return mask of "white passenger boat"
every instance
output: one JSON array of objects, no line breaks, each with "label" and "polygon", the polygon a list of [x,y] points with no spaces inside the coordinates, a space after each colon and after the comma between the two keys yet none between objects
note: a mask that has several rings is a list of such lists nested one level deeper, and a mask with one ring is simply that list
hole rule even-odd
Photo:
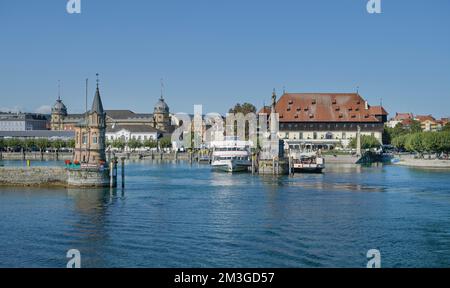
[{"label": "white passenger boat", "polygon": [[251,145],[251,141],[241,141],[234,137],[226,137],[224,141],[215,141],[211,142],[211,147],[213,150],[211,161],[211,165],[214,170],[229,172],[240,172],[249,171],[249,167],[251,167],[251,154],[249,150]]},{"label": "white passenger boat", "polygon": [[315,153],[299,153],[293,155],[293,167],[294,173],[322,173],[322,171],[325,167],[325,163],[324,159]]}]

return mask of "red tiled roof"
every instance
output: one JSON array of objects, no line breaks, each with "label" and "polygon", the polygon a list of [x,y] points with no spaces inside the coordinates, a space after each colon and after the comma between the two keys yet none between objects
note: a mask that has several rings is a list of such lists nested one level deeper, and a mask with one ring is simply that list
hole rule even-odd
[{"label": "red tiled roof", "polygon": [[432,122],[436,122],[436,119],[430,115],[417,115],[415,118],[420,122],[430,121]]},{"label": "red tiled roof", "polygon": [[359,94],[353,93],[285,93],[278,101],[276,105],[276,111],[279,115],[280,122],[380,122],[371,112],[370,109],[366,109],[366,102]]},{"label": "red tiled roof", "polygon": [[405,119],[401,121],[401,124],[404,126],[408,126],[412,124],[413,123],[413,119],[408,119],[410,118],[406,119]]},{"label": "red tiled roof", "polygon": [[383,108],[385,107],[379,106],[370,106],[369,109],[369,113],[370,111],[371,115],[388,115],[387,111]]},{"label": "red tiled roof", "polygon": [[396,116],[394,118],[395,121],[402,121],[408,119],[412,119],[414,118],[412,113],[396,113]]},{"label": "red tiled roof", "polygon": [[450,118],[440,118],[442,119],[437,122],[439,122],[443,125],[445,125],[450,122]]},{"label": "red tiled roof", "polygon": [[258,114],[270,114],[271,112],[271,107],[267,106],[265,106],[259,110]]}]

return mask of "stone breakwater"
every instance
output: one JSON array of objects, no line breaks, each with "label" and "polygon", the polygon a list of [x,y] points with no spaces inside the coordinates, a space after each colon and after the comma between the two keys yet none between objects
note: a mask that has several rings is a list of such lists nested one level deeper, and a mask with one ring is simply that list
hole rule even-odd
[{"label": "stone breakwater", "polygon": [[[96,169],[67,169],[63,167],[0,167],[0,186],[18,186],[41,187],[39,186],[50,187],[54,186],[57,187],[109,187],[110,185],[109,169],[107,169],[100,171]],[[116,182],[116,172],[114,174],[113,185],[115,188]]]},{"label": "stone breakwater", "polygon": [[7,186],[67,186],[68,176],[65,168],[61,167],[0,167],[0,185]]}]

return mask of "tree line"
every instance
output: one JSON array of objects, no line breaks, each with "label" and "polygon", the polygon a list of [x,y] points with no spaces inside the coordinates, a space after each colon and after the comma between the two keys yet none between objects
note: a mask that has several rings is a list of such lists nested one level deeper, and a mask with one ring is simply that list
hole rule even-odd
[{"label": "tree line", "polygon": [[440,154],[444,153],[448,155],[450,151],[450,132],[444,131],[439,132],[420,132],[400,135],[396,137],[392,140],[392,145],[399,149],[405,150],[411,152],[415,152],[421,154],[426,153],[431,154],[435,153]]},{"label": "tree line", "polygon": [[153,148],[170,148],[172,145],[171,138],[169,137],[164,137],[158,140],[151,139],[147,139],[143,141],[133,138],[127,141],[121,138],[116,139],[107,141],[107,146],[121,150],[123,150],[127,147],[133,151],[139,148],[143,148],[143,147],[152,149]]},{"label": "tree line", "polygon": [[45,138],[33,139],[6,138],[0,138],[0,151],[19,151],[17,150],[25,151],[44,151],[49,148],[57,150],[60,150],[64,148],[75,148],[75,141],[72,139],[68,140],[54,139],[55,140]]},{"label": "tree line", "polygon": [[41,155],[41,161],[43,158],[44,152],[48,149],[52,149],[56,151],[56,156],[58,159],[59,151],[64,148],[71,149],[75,147],[75,139],[66,140],[56,139],[53,140],[45,138],[34,139],[4,138],[0,138],[0,159],[2,159],[2,154],[4,151],[9,152],[16,152],[21,151],[23,154],[24,160],[26,152],[39,151]]},{"label": "tree line", "polygon": [[385,133],[390,143],[398,149],[421,154],[425,153],[434,154],[432,153],[441,154],[443,153],[448,155],[450,151],[450,124],[446,124],[440,131],[432,132],[424,132],[417,124],[413,122],[413,125],[406,127],[399,123],[395,128],[386,128]]}]

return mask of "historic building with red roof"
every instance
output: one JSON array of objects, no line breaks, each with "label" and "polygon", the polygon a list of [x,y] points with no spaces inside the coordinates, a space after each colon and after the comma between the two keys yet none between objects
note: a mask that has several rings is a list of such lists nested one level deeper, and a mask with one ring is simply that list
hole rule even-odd
[{"label": "historic building with red roof", "polygon": [[[348,146],[351,139],[356,137],[359,126],[362,135],[371,135],[377,138],[381,143],[383,134],[384,124],[387,120],[387,111],[381,106],[370,106],[366,100],[361,97],[358,93],[284,93],[276,103],[275,109],[279,116],[279,134],[281,138],[286,140],[292,148],[313,149],[313,148],[322,149],[329,149],[339,146]],[[267,106],[260,110],[260,113],[271,113]]]}]

